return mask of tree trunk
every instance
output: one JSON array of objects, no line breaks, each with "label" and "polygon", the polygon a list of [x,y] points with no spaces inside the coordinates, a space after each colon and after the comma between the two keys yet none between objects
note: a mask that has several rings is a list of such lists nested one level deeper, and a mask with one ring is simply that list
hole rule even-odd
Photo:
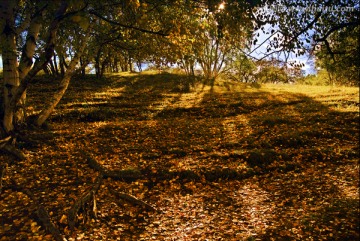
[{"label": "tree trunk", "polygon": [[55,53],[53,59],[53,64],[55,69],[55,73],[58,77],[59,73],[57,62],[57,56]]},{"label": "tree trunk", "polygon": [[[50,23],[48,35],[46,42],[44,53],[36,62],[32,69],[32,57],[31,53],[35,48],[36,33],[40,27],[41,27],[34,17],[29,30],[29,35],[24,46],[23,53],[18,70],[17,65],[16,40],[17,34],[14,27],[15,27],[14,11],[16,8],[16,1],[8,1],[4,0],[0,2],[0,26],[4,27],[1,36],[2,52],[4,71],[4,109],[3,125],[5,132],[10,133],[13,131],[16,121],[14,117],[20,100],[24,97],[28,85],[29,85],[36,74],[47,65],[53,55],[57,30],[61,20],[66,11],[68,4],[64,1],[62,2],[52,22]],[[21,73],[21,81],[20,83],[19,69]]]},{"label": "tree trunk", "polygon": [[3,62],[4,96],[4,108],[3,125],[5,132],[10,133],[14,128],[14,124],[15,108],[10,108],[11,100],[20,84],[19,74],[17,69],[18,61],[17,63],[16,35],[14,13],[16,6],[16,1],[5,1],[0,2],[1,9],[0,12],[1,26],[3,26],[3,31],[1,35],[2,56]]},{"label": "tree trunk", "polygon": [[106,57],[105,60],[101,63],[100,74],[100,78],[102,78],[104,73],[105,73],[106,68],[108,64],[108,61]]},{"label": "tree trunk", "polygon": [[81,71],[81,75],[84,76],[85,76],[86,73],[85,68],[86,70],[85,60],[84,62],[83,58],[80,57],[80,66],[82,66]]},{"label": "tree trunk", "polygon": [[60,58],[59,59],[60,71],[61,76],[64,76],[65,74],[65,59],[62,55],[58,57]]},{"label": "tree trunk", "polygon": [[113,63],[114,67],[114,71],[115,73],[119,73],[119,71],[118,60],[116,56],[114,59],[114,65]]},{"label": "tree trunk", "polygon": [[[42,26],[42,12],[44,11],[39,11],[32,19],[30,23],[29,28],[27,33],[25,45],[23,46],[22,53],[20,60],[19,67],[18,66],[20,82],[24,79],[29,72],[33,64],[33,57],[35,53],[36,46],[36,42]],[[16,113],[16,122],[19,123],[24,122],[26,117],[25,105],[26,103],[26,90],[24,92],[19,100],[18,106],[20,107]]]},{"label": "tree trunk", "polygon": [[[47,69],[48,69],[49,74],[54,75],[56,75],[56,72],[54,64],[52,60],[50,62],[49,60],[49,65]],[[50,72],[49,70],[50,68]]]},{"label": "tree trunk", "polygon": [[100,60],[101,54],[101,47],[97,52],[96,56],[95,57],[95,73],[97,78],[101,78]]},{"label": "tree trunk", "polygon": [[132,72],[133,72],[133,68],[132,59],[129,55],[128,61],[129,71]]},{"label": "tree trunk", "polygon": [[41,112],[38,116],[34,124],[37,126],[39,126],[44,125],[43,124],[53,111],[63,96],[67,89],[70,82],[72,76],[75,74],[76,70],[76,65],[77,65],[84,50],[86,45],[86,40],[88,35],[86,34],[78,51],[72,59],[68,67],[64,76],[61,81],[57,90],[53,95],[50,101]]},{"label": "tree trunk", "polygon": [[45,74],[50,75],[53,73],[51,69],[53,69],[48,65],[46,65],[43,69],[43,72],[44,70]]},{"label": "tree trunk", "polygon": [[128,56],[124,55],[122,57],[121,55],[120,62],[119,60],[120,64],[121,72],[127,72],[128,70],[128,64],[127,57]]},{"label": "tree trunk", "polygon": [[61,5],[55,15],[56,16],[50,24],[49,28],[48,36],[46,42],[44,53],[40,56],[31,69],[21,82],[19,87],[13,97],[10,104],[13,109],[16,104],[26,90],[28,86],[32,81],[36,74],[46,66],[53,56],[54,52],[56,36],[59,25],[66,11],[68,5],[66,1],[62,1]]}]

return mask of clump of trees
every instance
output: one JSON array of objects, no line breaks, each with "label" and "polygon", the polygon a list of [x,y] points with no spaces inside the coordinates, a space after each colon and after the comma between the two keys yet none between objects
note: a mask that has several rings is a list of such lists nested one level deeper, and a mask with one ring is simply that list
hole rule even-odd
[{"label": "clump of trees", "polygon": [[[38,1],[18,0],[14,1],[0,0],[0,46],[3,63],[2,98],[0,138],[2,147],[8,150],[13,150],[16,129],[26,123],[26,91],[35,81],[35,76],[42,70],[61,79],[53,82],[57,90],[43,102],[44,106],[38,107],[38,115],[31,117],[32,125],[41,126],[50,115],[66,91],[73,75],[80,73],[85,74],[89,65],[93,66],[97,77],[101,78],[105,72],[133,71],[135,64],[141,68],[141,63],[150,62],[159,65],[179,64],[189,75],[195,75],[195,66],[200,66],[205,78],[213,80],[222,73],[230,74],[235,80],[248,81],[271,82],[275,81],[289,82],[299,74],[294,69],[286,68],[286,65],[267,65],[270,60],[255,63],[247,54],[254,39],[254,32],[259,29],[272,35],[272,40],[268,47],[268,52],[264,58],[283,51],[301,54],[308,52],[315,53],[320,66],[328,71],[335,81],[358,82],[359,61],[359,10],[354,1],[346,1],[347,5],[357,7],[352,11],[342,9],[329,14],[322,9],[329,7],[335,8],[345,5],[342,0],[311,3],[319,10],[313,11],[307,10],[309,3],[303,0],[225,1],[216,0],[206,1],[184,1],[172,0],[150,1],[141,0],[111,1],[80,0]],[[312,51],[317,46],[322,46],[316,51]],[[288,75],[290,69],[296,72]],[[269,6],[278,6],[269,10]]]}]

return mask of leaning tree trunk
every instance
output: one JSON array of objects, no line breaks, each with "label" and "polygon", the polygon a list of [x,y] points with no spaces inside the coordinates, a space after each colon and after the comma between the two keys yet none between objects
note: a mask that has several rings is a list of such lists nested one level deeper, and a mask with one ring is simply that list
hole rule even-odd
[{"label": "leaning tree trunk", "polygon": [[[25,45],[23,46],[22,53],[18,69],[19,71],[19,75],[20,83],[26,77],[30,70],[33,64],[33,57],[35,53],[36,46],[36,42],[42,26],[42,11],[39,11],[33,18],[30,24],[27,35]],[[20,107],[16,113],[17,122],[21,122],[25,121],[26,115],[25,107],[26,101],[26,90],[24,92],[19,100],[18,106]]]},{"label": "leaning tree trunk", "polygon": [[[50,115],[53,111],[63,96],[67,89],[69,85],[71,78],[76,72],[76,65],[77,65],[84,50],[86,45],[86,40],[88,35],[86,34],[78,51],[73,58],[70,63],[63,78],[62,79],[57,90],[53,95],[51,99],[40,113],[34,123],[37,127],[43,125],[46,120]],[[85,66],[81,66],[80,69],[83,67]]]}]

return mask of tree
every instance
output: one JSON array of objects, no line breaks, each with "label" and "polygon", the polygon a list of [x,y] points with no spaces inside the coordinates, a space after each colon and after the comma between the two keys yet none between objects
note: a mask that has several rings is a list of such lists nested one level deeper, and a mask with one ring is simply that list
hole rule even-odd
[{"label": "tree", "polygon": [[[80,58],[85,50],[86,44],[88,40],[90,29],[87,29],[85,33],[80,34],[80,42],[75,44],[79,49],[74,49],[75,53],[70,62],[61,80],[57,89],[54,93],[50,98],[50,99],[45,105],[42,110],[38,115],[33,123],[37,126],[40,126],[44,124],[45,120],[49,117],[65,93],[69,85],[71,78],[76,72],[76,68],[80,60]],[[77,33],[81,33],[81,29],[77,29]],[[82,70],[82,67],[78,68]]]},{"label": "tree", "polygon": [[258,69],[255,75],[256,82],[263,83],[285,83],[289,82],[288,73],[287,75],[286,68],[286,63],[284,63],[274,58],[270,60],[262,60],[257,62]]},{"label": "tree", "polygon": [[[21,100],[24,96],[27,87],[37,73],[47,65],[53,54],[56,35],[61,20],[64,16],[69,5],[65,1],[55,5],[50,9],[47,4],[40,2],[33,3],[25,1],[24,6],[18,6],[16,1],[1,1],[0,6],[2,10],[0,17],[1,40],[4,78],[4,114],[2,119],[2,123],[5,133],[10,133],[14,130],[14,125],[24,120],[22,116],[19,117],[18,111],[21,107]],[[55,10],[49,23],[45,41],[44,50],[33,66],[33,57],[36,47],[36,41],[42,25],[42,15],[45,9],[49,11]],[[23,33],[27,36],[22,48],[22,53],[18,64],[17,45],[16,38]],[[18,15],[16,14],[21,7],[31,9],[25,13],[32,17]]]},{"label": "tree", "polygon": [[256,71],[256,65],[253,60],[252,60],[244,54],[242,53],[237,53],[233,58],[233,60],[230,66],[229,70],[227,74],[230,78],[240,82],[250,82],[254,81],[254,75]]},{"label": "tree", "polygon": [[[43,1],[10,1],[0,0],[0,22],[1,46],[4,69],[2,128],[0,139],[12,134],[16,126],[24,120],[24,115],[21,110],[24,106],[27,88],[33,81],[35,75],[44,68],[60,74],[64,79],[53,99],[35,120],[35,125],[41,125],[50,114],[66,90],[72,75],[78,70],[84,69],[88,62],[92,60],[99,77],[106,71],[132,70],[133,62],[152,61],[158,64],[165,63],[181,63],[189,74],[193,74],[195,65],[200,64],[207,79],[214,79],[222,72],[227,71],[235,56],[245,49],[247,41],[252,35],[255,23],[258,28],[271,23],[281,34],[269,45],[279,50],[294,51],[298,53],[311,46],[310,34],[314,43],[323,42],[325,47],[332,52],[335,47],[329,43],[331,37],[333,42],[340,41],[343,37],[332,37],[344,30],[348,31],[350,37],[358,23],[358,18],[354,11],[343,10],[326,15],[323,11],[305,11],[307,1],[296,0],[290,1],[275,0],[239,2],[234,0],[224,1],[217,0],[207,1],[180,1],[176,0],[144,1],[135,0],[123,1],[74,1],[62,0],[53,2]],[[342,6],[344,2],[340,0],[330,0],[323,3],[314,3],[314,7]],[[291,10],[273,9],[267,13],[264,9],[274,3]],[[85,34],[89,24],[89,35]],[[82,66],[76,64],[81,60]],[[53,57],[56,50],[57,58]]]},{"label": "tree", "polygon": [[261,2],[257,11],[253,12],[254,20],[256,24],[256,29],[260,29],[265,33],[271,34],[272,40],[267,47],[269,56],[274,53],[283,52],[294,52],[298,55],[306,53],[312,52],[317,45],[322,44],[326,47],[327,52],[332,53],[333,51],[329,43],[331,35],[344,31],[348,31],[356,35],[356,27],[360,25],[359,16],[359,2],[355,0],[346,1],[342,0],[313,1],[299,0],[293,0],[289,1],[281,0],[266,0]]},{"label": "tree", "polygon": [[[97,42],[94,37],[87,43],[88,34],[84,33],[90,23],[95,25],[91,27],[104,36],[109,36],[114,39],[107,39],[108,43],[124,44],[130,39],[133,32],[163,36],[167,35],[161,27],[168,23],[161,21],[162,15],[169,11],[168,2],[148,4],[137,1],[105,3],[94,1],[69,1],[63,0],[50,3],[46,1],[4,1],[0,2],[0,19],[1,47],[4,66],[4,85],[3,94],[4,104],[3,108],[0,138],[8,139],[8,135],[12,135],[16,126],[23,122],[26,117],[19,112],[23,105],[27,88],[33,81],[36,74],[48,66],[51,60],[55,61],[54,54],[56,48],[59,59],[62,78],[57,91],[49,97],[49,101],[34,122],[35,125],[41,125],[46,120],[62,97],[66,90],[72,75],[76,72],[77,64],[86,47],[85,42],[90,47],[88,53],[97,53],[100,58],[103,51],[104,42]],[[111,55],[108,53],[102,61],[101,72],[107,67]],[[22,49],[20,56],[16,49]],[[132,57],[128,57],[129,63]],[[80,65],[80,69],[86,67]],[[93,36],[97,32],[92,32]],[[36,59],[35,64],[32,59]]]},{"label": "tree", "polygon": [[318,50],[315,51],[316,65],[321,68],[327,71],[332,84],[352,84],[359,85],[360,67],[360,48],[359,43],[360,27],[355,28],[356,35],[353,34],[353,31],[349,31],[348,29],[335,33],[330,36],[328,42],[331,52],[328,51],[328,47],[324,44],[319,46]]},{"label": "tree", "polygon": [[218,1],[209,1],[205,4],[198,4],[195,9],[184,11],[182,21],[184,25],[178,27],[177,35],[172,36],[172,56],[177,56],[177,63],[184,69],[187,74],[194,75],[194,66],[198,65],[201,67],[204,77],[212,82],[220,73],[228,71],[230,64],[233,60],[233,56],[246,47],[247,42],[251,38],[252,28],[251,16],[245,13],[251,10],[252,6],[246,3],[239,3],[235,1],[224,2]]}]

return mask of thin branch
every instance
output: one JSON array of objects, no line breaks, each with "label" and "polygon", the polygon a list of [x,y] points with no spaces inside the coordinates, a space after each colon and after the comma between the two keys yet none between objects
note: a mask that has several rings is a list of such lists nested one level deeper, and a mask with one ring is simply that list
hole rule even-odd
[{"label": "thin branch", "polygon": [[260,44],[248,54],[251,54],[258,49],[266,42],[273,36],[280,31],[277,30],[267,38]]},{"label": "thin branch", "polygon": [[86,3],[85,6],[78,10],[77,10],[70,12],[67,13],[62,16],[59,17],[59,20],[63,20],[64,19],[75,15],[83,11],[88,7],[88,3]]},{"label": "thin branch", "polygon": [[169,36],[169,34],[164,33],[162,30],[158,31],[147,30],[142,28],[137,27],[130,25],[128,25],[111,20],[103,16],[99,13],[93,10],[90,10],[89,13],[94,15],[103,20],[111,24],[123,27],[124,28],[133,29],[142,32],[147,33],[154,34],[162,36]]},{"label": "thin branch", "polygon": [[157,209],[151,205],[137,198],[136,197],[126,193],[122,192],[115,192],[113,189],[109,188],[110,193],[116,197],[116,198],[125,200],[131,203],[132,204],[138,205],[144,207],[146,210],[151,211],[157,211]]},{"label": "thin branch", "polygon": [[315,41],[320,42],[325,42],[328,37],[334,32],[343,28],[344,28],[348,27],[353,26],[355,27],[360,25],[360,21],[355,21],[357,22],[353,22],[343,23],[339,24],[331,28],[325,35],[320,38],[315,39]]}]

